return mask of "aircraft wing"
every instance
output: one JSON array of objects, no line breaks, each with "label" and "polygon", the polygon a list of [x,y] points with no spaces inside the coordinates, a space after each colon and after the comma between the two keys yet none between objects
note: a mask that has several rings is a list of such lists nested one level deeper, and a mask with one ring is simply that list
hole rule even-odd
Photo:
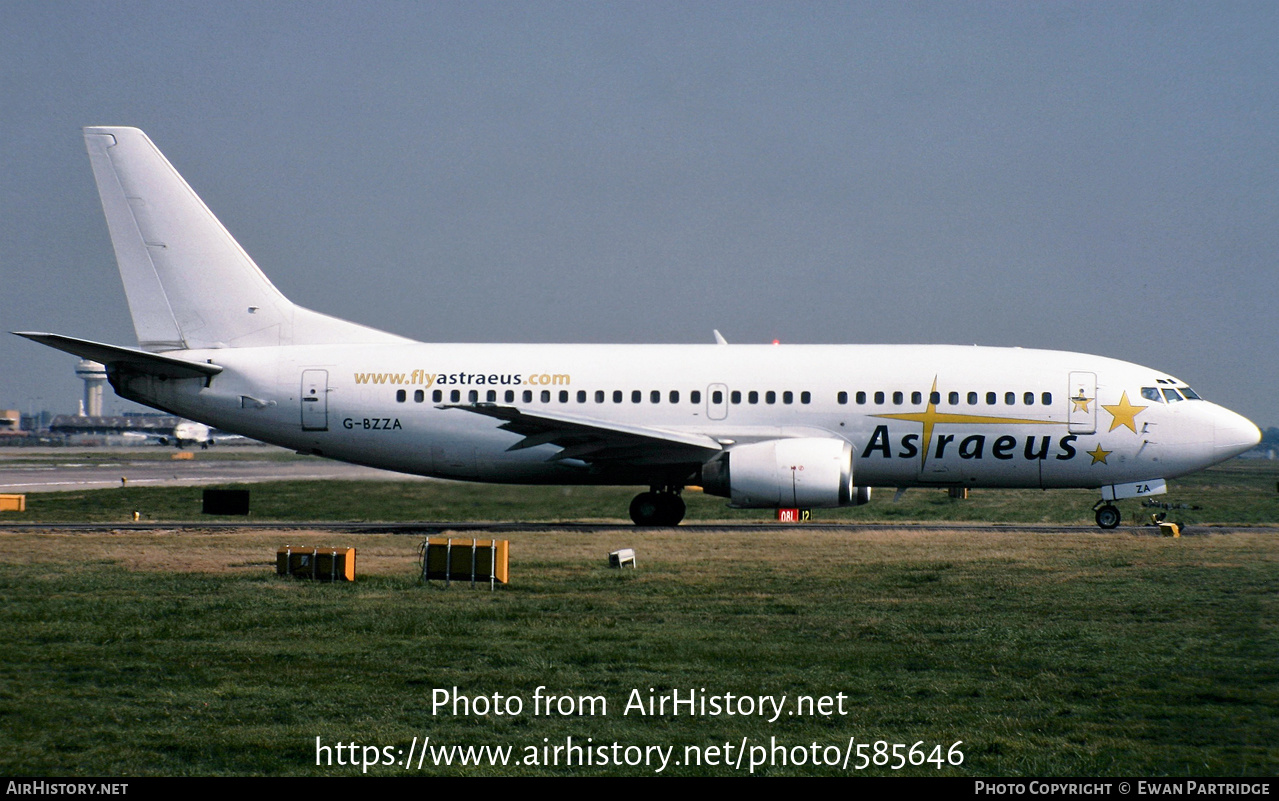
[{"label": "aircraft wing", "polygon": [[705,462],[724,449],[718,442],[703,435],[599,420],[583,416],[541,409],[535,410],[490,403],[471,403],[467,404],[445,404],[438,407],[459,409],[504,421],[499,428],[521,435],[525,438],[511,446],[508,452],[548,444],[559,446],[562,450],[553,456],[552,460],[574,459],[594,463],[625,461],[631,464],[672,464]]}]

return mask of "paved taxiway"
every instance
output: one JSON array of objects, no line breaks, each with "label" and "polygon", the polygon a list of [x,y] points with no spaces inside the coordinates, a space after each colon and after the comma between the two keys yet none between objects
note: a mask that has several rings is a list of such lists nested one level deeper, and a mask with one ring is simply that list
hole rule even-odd
[{"label": "paved taxiway", "polygon": [[286,458],[290,452],[271,447],[239,446],[229,450],[235,458],[210,458],[207,452],[195,451],[192,460],[171,459],[173,451],[156,448],[0,448],[0,493],[29,493],[119,487],[126,478],[130,486],[189,486],[230,483],[246,483],[277,480],[294,481],[323,479],[414,480],[414,476],[311,457]]}]

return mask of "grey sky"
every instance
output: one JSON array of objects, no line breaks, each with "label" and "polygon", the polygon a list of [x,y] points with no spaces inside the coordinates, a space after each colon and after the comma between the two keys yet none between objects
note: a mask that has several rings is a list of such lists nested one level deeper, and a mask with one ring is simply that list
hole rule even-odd
[{"label": "grey sky", "polygon": [[[1275,351],[1279,338],[1279,4],[593,3],[7,3],[0,5],[0,272],[0,320],[5,330],[36,329],[127,344],[135,342],[81,136],[84,124],[134,125],[145,130],[285,294],[303,305],[428,341],[709,342],[714,327],[735,342],[945,342],[1056,348],[1104,354],[1167,370],[1264,427],[1279,424]],[[10,336],[0,351],[0,407],[73,412],[79,391],[71,357]]]}]

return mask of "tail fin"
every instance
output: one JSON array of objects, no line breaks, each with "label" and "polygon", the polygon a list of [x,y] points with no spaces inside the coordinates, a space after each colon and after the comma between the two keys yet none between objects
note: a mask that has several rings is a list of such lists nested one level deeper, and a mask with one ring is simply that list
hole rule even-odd
[{"label": "tail fin", "polygon": [[83,131],[140,347],[151,352],[185,349],[317,344],[404,342],[404,338],[298,307],[279,292],[143,132],[128,127],[88,127]]}]

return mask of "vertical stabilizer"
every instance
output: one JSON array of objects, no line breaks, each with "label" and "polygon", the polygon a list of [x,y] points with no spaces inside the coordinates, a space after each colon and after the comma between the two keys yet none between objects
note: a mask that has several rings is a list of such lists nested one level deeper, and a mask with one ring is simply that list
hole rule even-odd
[{"label": "vertical stabilizer", "polygon": [[186,349],[364,342],[399,342],[402,338],[295,306],[279,292],[143,132],[128,127],[88,127],[83,132],[140,346],[147,351]]}]

